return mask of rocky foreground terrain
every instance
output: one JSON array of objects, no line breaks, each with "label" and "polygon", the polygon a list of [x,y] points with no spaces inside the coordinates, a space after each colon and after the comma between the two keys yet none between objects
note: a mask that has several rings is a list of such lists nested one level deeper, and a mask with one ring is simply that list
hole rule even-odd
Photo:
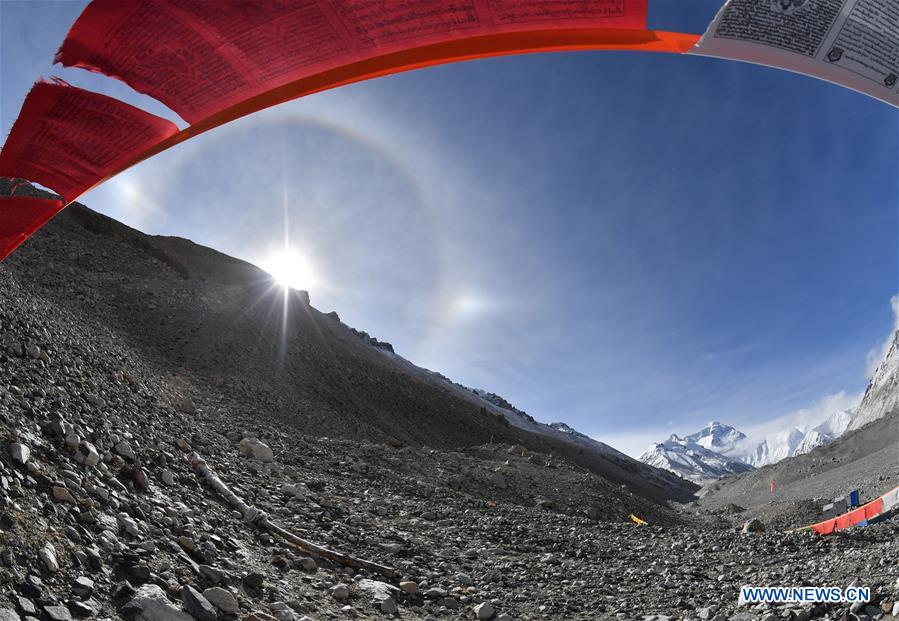
[{"label": "rocky foreground terrain", "polygon": [[[191,621],[342,619],[876,619],[899,614],[899,519],[825,538],[783,533],[773,520],[765,533],[741,532],[741,524],[771,500],[715,500],[730,484],[687,506],[663,497],[659,480],[623,481],[629,464],[607,465],[511,430],[486,412],[488,433],[446,395],[370,368],[358,379],[349,367],[347,377],[365,387],[389,379],[399,383],[382,388],[377,413],[394,399],[433,407],[464,426],[442,444],[429,439],[429,410],[371,425],[372,433],[341,429],[339,402],[326,415],[302,410],[302,420],[292,424],[289,399],[280,404],[274,379],[253,408],[240,368],[227,374],[193,344],[177,360],[168,348],[151,346],[153,329],[163,334],[172,298],[157,290],[138,299],[155,314],[139,316],[144,328],[125,328],[124,296],[113,315],[95,312],[110,305],[103,277],[135,291],[144,283],[119,260],[143,251],[132,242],[116,256],[116,239],[104,234],[98,251],[88,232],[67,239],[60,219],[0,267],[0,620],[102,618]],[[870,585],[873,599],[867,605],[739,606],[741,584],[842,586]],[[246,505],[239,511],[195,469],[199,458]],[[172,271],[171,263],[145,249],[141,270]],[[348,395],[347,428],[365,415],[358,395]],[[298,345],[294,352],[309,370],[321,354]],[[311,411],[314,393],[326,389],[316,384],[298,393]],[[302,539],[347,556],[338,557],[302,544]],[[341,363],[370,355],[357,348]],[[208,328],[177,324],[186,335]],[[629,519],[632,513],[649,523],[640,527]]]}]

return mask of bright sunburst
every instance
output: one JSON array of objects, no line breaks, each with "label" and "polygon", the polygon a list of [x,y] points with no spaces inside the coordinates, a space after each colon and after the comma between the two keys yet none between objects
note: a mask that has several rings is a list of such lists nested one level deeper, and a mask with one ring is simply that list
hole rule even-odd
[{"label": "bright sunburst", "polygon": [[307,259],[294,249],[287,248],[272,255],[266,260],[262,262],[261,267],[275,278],[280,285],[285,288],[308,290],[313,287],[315,280],[313,271]]}]

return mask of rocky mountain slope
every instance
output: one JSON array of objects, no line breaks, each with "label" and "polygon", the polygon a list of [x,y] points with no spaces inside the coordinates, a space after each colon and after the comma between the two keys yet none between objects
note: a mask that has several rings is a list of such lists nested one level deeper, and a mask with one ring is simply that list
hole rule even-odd
[{"label": "rocky mountain slope", "polygon": [[899,409],[899,330],[896,330],[882,360],[873,375],[855,415],[849,425],[849,429],[858,429],[867,424],[884,416],[890,412]]},{"label": "rocky mountain slope", "polygon": [[502,408],[432,372],[421,369],[339,321],[335,313],[323,314],[309,304],[308,295],[297,291],[284,292],[268,274],[251,265],[183,239],[148,236],[77,204],[65,210],[35,238],[3,262],[5,268],[55,303],[104,325],[137,351],[199,408],[226,402],[279,421],[300,432],[365,441],[382,441],[444,449],[490,443],[521,444],[531,449],[563,455],[608,480],[653,500],[690,499],[696,487],[669,473],[652,468],[598,443],[572,442],[569,435]]}]

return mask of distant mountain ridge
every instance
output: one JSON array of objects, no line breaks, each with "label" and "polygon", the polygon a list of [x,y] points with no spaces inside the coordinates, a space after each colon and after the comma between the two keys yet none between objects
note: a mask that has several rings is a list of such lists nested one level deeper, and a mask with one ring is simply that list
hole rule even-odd
[{"label": "distant mountain ridge", "polygon": [[853,409],[834,411],[822,422],[814,426],[792,427],[755,441],[731,426],[715,421],[697,432],[681,437],[673,434],[666,441],[652,444],[638,459],[644,463],[669,470],[689,480],[701,484],[732,474],[736,474],[775,463],[783,459],[807,453],[819,446],[830,444],[845,432],[853,419]]}]

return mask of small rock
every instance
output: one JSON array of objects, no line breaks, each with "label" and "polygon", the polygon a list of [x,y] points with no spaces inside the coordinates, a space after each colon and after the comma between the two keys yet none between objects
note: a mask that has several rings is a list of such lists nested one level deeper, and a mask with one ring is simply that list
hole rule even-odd
[{"label": "small rock", "polygon": [[757,519],[753,519],[745,522],[741,530],[742,534],[758,533],[762,533],[765,531],[765,527],[761,521]]},{"label": "small rock", "polygon": [[77,617],[86,618],[94,616],[99,608],[98,602],[96,600],[90,599],[86,601],[74,601],[69,604],[70,612]]},{"label": "small rock", "polygon": [[79,449],[81,440],[80,436],[76,433],[69,433],[65,438],[65,442],[66,448],[73,452]]},{"label": "small rock", "polygon": [[274,461],[273,450],[256,438],[245,438],[240,441],[239,448],[239,454],[246,458],[268,463]]},{"label": "small rock", "polygon": [[203,592],[203,596],[219,609],[227,613],[234,613],[238,612],[239,608],[238,602],[230,592],[220,587],[212,587],[207,589]]},{"label": "small rock", "polygon": [[401,581],[399,584],[400,589],[409,594],[416,594],[419,590],[419,586],[416,582],[412,581]]},{"label": "small rock", "polygon": [[93,594],[94,586],[94,581],[85,576],[80,576],[73,581],[72,588],[72,592],[77,596],[84,599],[88,598]]},{"label": "small rock", "polygon": [[57,606],[44,606],[43,608],[49,621],[72,621],[72,617],[70,611],[64,606],[55,605]]},{"label": "small rock", "polygon": [[0,608],[0,621],[20,621],[19,615],[12,610],[7,608]]},{"label": "small rock", "polygon": [[449,609],[454,610],[460,608],[460,601],[452,597],[446,597],[437,601],[438,605],[443,606]]},{"label": "small rock", "polygon": [[89,442],[82,441],[78,447],[79,453],[82,457],[84,466],[94,467],[100,462],[100,456],[94,445]]},{"label": "small rock", "polygon": [[143,491],[147,491],[149,488],[149,480],[148,476],[145,471],[141,468],[136,468],[133,472],[133,479],[135,484],[137,488]]},{"label": "small rock", "polygon": [[252,572],[243,577],[242,581],[245,586],[252,588],[261,588],[264,584],[265,577],[262,573]]},{"label": "small rock", "polygon": [[64,487],[58,486],[54,486],[52,489],[52,494],[55,500],[71,504],[77,504],[76,500],[68,490]]},{"label": "small rock", "polygon": [[[19,608],[22,613],[27,616],[37,616],[37,610],[34,604],[30,599],[19,596],[17,600]],[[2,621],[2,615],[0,615],[0,621]],[[15,620],[18,621],[18,616]]]},{"label": "small rock", "polygon": [[182,590],[182,599],[185,609],[194,617],[200,621],[215,621],[217,614],[215,607],[211,604],[209,600],[188,584]]},{"label": "small rock", "polygon": [[39,599],[43,598],[43,584],[40,577],[30,573],[19,586],[19,587],[23,594],[34,599]]},{"label": "small rock", "polygon": [[116,583],[111,590],[111,595],[114,600],[120,600],[133,598],[137,593],[133,586],[126,580]]},{"label": "small rock", "polygon": [[140,530],[136,521],[124,513],[122,513],[117,516],[117,525],[126,533],[133,536],[140,536]]},{"label": "small rock", "polygon": [[122,441],[114,446],[114,451],[122,457],[126,459],[133,460],[135,455],[131,446],[127,441]]},{"label": "small rock", "polygon": [[336,600],[341,602],[346,601],[349,597],[349,590],[347,586],[343,584],[338,584],[330,588],[330,593],[332,597]]},{"label": "small rock", "polygon": [[431,599],[443,598],[447,596],[447,591],[443,589],[437,587],[433,587],[428,589],[424,593],[424,597]]},{"label": "small rock", "polygon": [[[395,598],[399,595],[400,589],[393,585],[380,581],[368,579],[362,579],[355,583],[354,588],[360,592],[370,597],[374,602],[384,612],[391,614],[397,610]],[[388,612],[389,608],[392,612]]]},{"label": "small rock", "polygon": [[126,573],[130,580],[135,583],[142,584],[150,580],[152,573],[149,567],[145,562],[143,562],[127,567]]},{"label": "small rock", "polygon": [[219,569],[202,563],[199,567],[199,573],[208,583],[217,584],[223,580],[223,574]]},{"label": "small rock", "polygon": [[396,613],[398,609],[397,605],[395,601],[392,597],[388,597],[380,601],[379,606],[382,613],[388,614],[392,614]]},{"label": "small rock", "polygon": [[19,443],[11,443],[10,448],[11,456],[14,461],[24,466],[29,461],[31,452],[29,448],[23,444]]},{"label": "small rock", "polygon": [[304,557],[299,560],[300,565],[304,571],[313,572],[317,570],[317,564],[314,559],[308,557]]},{"label": "small rock", "polygon": [[122,616],[126,618],[134,615],[138,621],[193,621],[193,617],[176,607],[169,601],[164,592],[158,585],[152,584],[142,585],[134,594],[134,596],[122,609]]},{"label": "small rock", "polygon": [[493,605],[488,602],[484,602],[475,606],[473,610],[477,619],[480,620],[484,620],[489,619],[494,616],[495,612]]},{"label": "small rock", "polygon": [[46,568],[51,573],[55,573],[60,570],[56,554],[55,549],[51,543],[47,542],[38,553],[40,559]]}]

